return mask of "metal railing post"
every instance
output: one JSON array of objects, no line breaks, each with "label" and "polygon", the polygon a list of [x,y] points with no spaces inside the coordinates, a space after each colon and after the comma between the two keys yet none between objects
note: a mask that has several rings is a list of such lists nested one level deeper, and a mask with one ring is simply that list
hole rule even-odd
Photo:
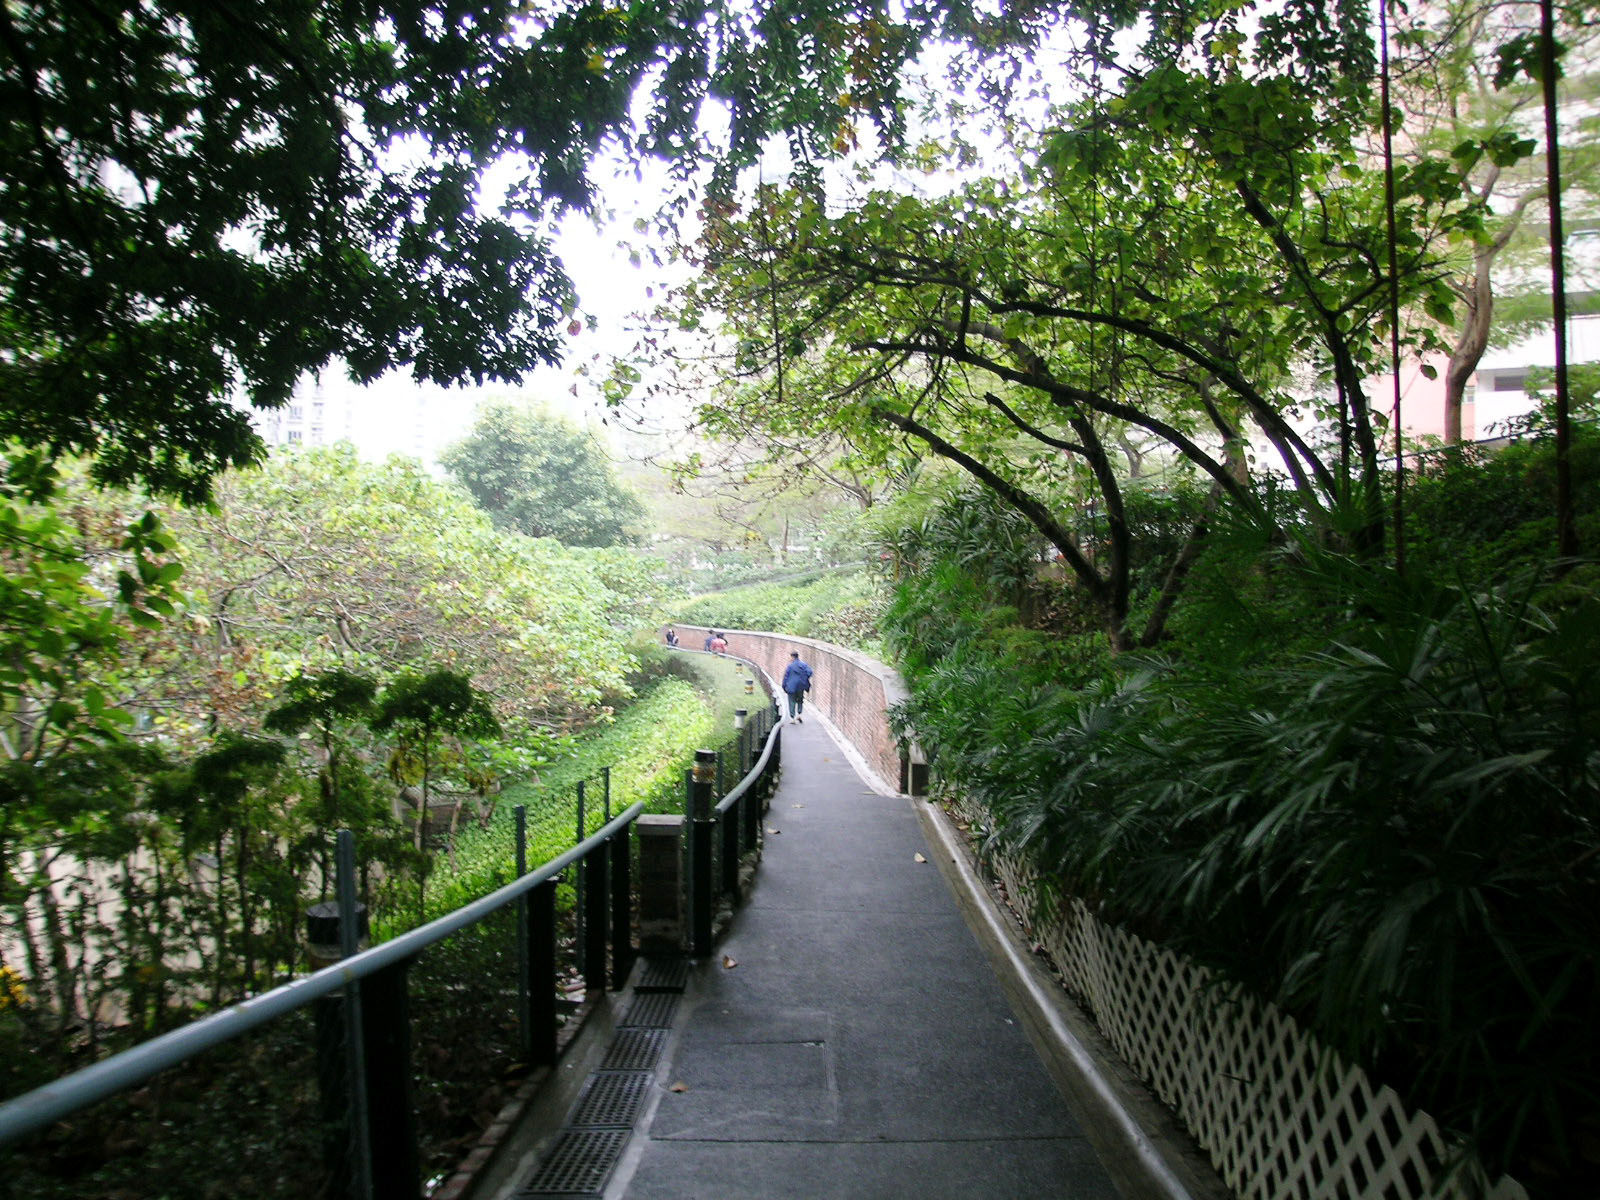
[{"label": "metal railing post", "polygon": [[615,833],[609,843],[611,860],[609,873],[612,891],[611,929],[612,933],[612,986],[619,989],[625,985],[633,963],[631,864],[631,839],[632,825]]},{"label": "metal railing post", "polygon": [[604,815],[605,823],[609,824],[611,816],[611,767],[607,765],[602,767]]},{"label": "metal railing post", "polygon": [[719,814],[719,829],[721,841],[721,890],[730,895],[735,906],[741,902],[739,879],[741,854],[740,849],[740,817],[743,805],[749,793],[748,788],[733,807]]},{"label": "metal railing post", "polygon": [[[533,1040],[532,1017],[530,1006],[529,940],[530,934],[528,896],[520,895],[516,902],[516,972],[517,1012],[519,1032],[519,1043],[525,1056],[531,1051]],[[526,874],[526,805],[517,805],[514,810],[515,824],[515,871],[518,878]]]},{"label": "metal railing post", "polygon": [[[362,982],[352,979],[346,986],[343,1005],[345,1046],[347,1117],[352,1192],[363,1200],[374,1198],[365,1052],[365,1035],[361,1001]],[[354,836],[349,829],[340,829],[336,841],[336,882],[340,921],[339,935],[341,958],[349,958],[357,952],[359,933],[357,922],[355,892]]]},{"label": "metal railing post", "polygon": [[370,1150],[373,1193],[376,1197],[420,1195],[421,1172],[413,1087],[408,983],[409,959],[382,969],[362,981]]},{"label": "metal railing post", "polygon": [[695,766],[691,774],[690,832],[691,846],[691,946],[694,957],[706,957],[712,952],[713,905],[714,886],[712,854],[715,821],[711,816],[711,792],[715,777],[715,753],[708,750],[698,750],[695,757]]},{"label": "metal railing post", "polygon": [[531,1039],[530,1064],[536,1066],[553,1066],[557,1058],[556,996],[556,880],[550,879],[534,887],[529,897],[530,922],[528,991],[530,998]]},{"label": "metal railing post", "polygon": [[[580,964],[584,961],[586,934],[585,873],[580,862],[576,867],[574,876],[575,922],[575,950]],[[586,782],[580,779],[577,784],[577,834],[574,845],[581,844],[585,839],[586,816]]]},{"label": "metal railing post", "polygon": [[606,958],[609,891],[607,880],[608,856],[604,845],[593,848],[580,863],[580,873],[585,883],[586,924],[587,935],[583,950],[583,973],[587,997],[606,990],[607,976]]}]

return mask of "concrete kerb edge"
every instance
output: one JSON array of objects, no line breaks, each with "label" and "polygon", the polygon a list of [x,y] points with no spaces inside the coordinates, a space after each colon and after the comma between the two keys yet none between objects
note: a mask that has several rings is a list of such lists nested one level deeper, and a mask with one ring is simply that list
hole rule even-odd
[{"label": "concrete kerb edge", "polygon": [[562,1050],[554,1067],[540,1068],[502,1109],[471,1155],[429,1195],[429,1200],[512,1200],[564,1127],[566,1116],[609,1047],[621,1001],[630,995],[641,964],[636,962],[623,989],[597,998],[589,1014]]},{"label": "concrete kerb edge", "polygon": [[1053,978],[1042,969],[1000,907],[1000,901],[972,861],[965,840],[936,803],[913,799],[926,838],[972,929],[991,961],[1010,1002],[1120,1193],[1128,1200],[1229,1200],[1231,1194],[1168,1108],[1161,1105]]},{"label": "concrete kerb edge", "polygon": [[818,711],[809,713],[823,728],[860,778],[877,794],[885,796],[903,795],[885,780],[871,767],[860,753],[827,716]]}]

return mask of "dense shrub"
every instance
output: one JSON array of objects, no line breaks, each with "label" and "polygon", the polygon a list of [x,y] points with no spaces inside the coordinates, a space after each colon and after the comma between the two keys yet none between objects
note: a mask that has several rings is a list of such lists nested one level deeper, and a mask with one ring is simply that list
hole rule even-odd
[{"label": "dense shrub", "polygon": [[[1596,1165],[1584,1141],[1600,1113],[1600,1044],[1591,1015],[1600,1009],[1600,613],[1595,568],[1547,569],[1543,505],[1527,505],[1521,494],[1548,469],[1549,448],[1535,445],[1483,466],[1461,461],[1417,484],[1411,518],[1412,570],[1338,556],[1289,522],[1273,533],[1223,518],[1215,523],[1160,653],[1106,655],[1097,639],[1044,612],[1002,538],[994,561],[978,562],[964,537],[946,554],[935,537],[903,580],[885,623],[912,687],[904,718],[934,752],[937,776],[987,808],[992,842],[1029,855],[1056,885],[1085,899],[1105,917],[1177,947],[1273,1000],[1475,1144],[1491,1170],[1511,1170],[1541,1194],[1571,1194]],[[1591,508],[1596,455],[1588,445],[1576,459]]]},{"label": "dense shrub", "polygon": [[[1522,563],[1547,555],[1556,542],[1554,449],[1550,439],[1521,441],[1491,453],[1478,448],[1452,449],[1429,457],[1409,489],[1408,550],[1420,568],[1467,580],[1503,579]],[[1600,429],[1576,426],[1570,455],[1574,482],[1573,497],[1580,546],[1600,546],[1600,497],[1594,484],[1600,479]]]}]

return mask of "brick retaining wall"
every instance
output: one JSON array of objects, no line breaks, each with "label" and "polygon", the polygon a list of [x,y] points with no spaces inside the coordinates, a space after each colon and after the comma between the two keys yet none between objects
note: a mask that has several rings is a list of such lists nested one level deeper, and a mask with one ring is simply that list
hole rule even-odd
[{"label": "brick retaining wall", "polygon": [[[811,693],[807,696],[807,709],[817,708],[846,738],[875,773],[891,788],[902,787],[902,754],[887,720],[886,710],[908,695],[897,672],[867,655],[837,645],[808,638],[754,631],[719,629],[728,642],[729,653],[758,663],[776,683],[780,683],[791,652],[797,651],[814,670]],[[701,649],[709,628],[675,624],[683,649]],[[921,764],[921,751],[913,746],[910,761]],[[907,774],[920,780],[922,771]],[[915,783],[903,785],[920,791]]]}]

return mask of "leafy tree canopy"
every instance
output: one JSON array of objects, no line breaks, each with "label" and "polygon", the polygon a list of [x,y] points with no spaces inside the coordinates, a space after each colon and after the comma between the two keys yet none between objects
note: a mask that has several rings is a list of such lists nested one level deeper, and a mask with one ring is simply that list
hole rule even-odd
[{"label": "leafy tree canopy", "polygon": [[[572,302],[571,288],[545,237],[548,217],[592,200],[587,159],[607,137],[631,154],[663,153],[686,165],[707,153],[699,109],[710,99],[727,118],[718,147],[730,164],[752,159],[768,129],[788,129],[804,157],[828,152],[841,122],[867,121],[897,135],[896,82],[927,34],[978,22],[964,4],[930,10],[898,23],[870,3],[643,4],[293,0],[246,6],[199,0],[101,0],[72,4],[22,0],[0,7],[0,341],[0,436],[60,453],[93,451],[102,482],[144,482],[190,500],[204,497],[217,470],[259,458],[261,447],[232,396],[265,408],[284,404],[298,375],[342,358],[360,380],[404,364],[435,383],[512,379],[559,356],[556,332]],[[479,207],[479,171],[508,158],[523,168],[502,212]],[[985,22],[993,45],[1028,37],[1040,18],[1030,5],[1019,22]],[[641,84],[652,92],[640,126],[630,116]]]},{"label": "leafy tree canopy", "polygon": [[613,546],[634,540],[629,528],[643,519],[646,511],[637,497],[619,483],[601,447],[592,438],[556,417],[501,402],[484,407],[469,437],[445,450],[441,462],[499,526],[537,537],[551,537],[567,545],[591,547]]}]

